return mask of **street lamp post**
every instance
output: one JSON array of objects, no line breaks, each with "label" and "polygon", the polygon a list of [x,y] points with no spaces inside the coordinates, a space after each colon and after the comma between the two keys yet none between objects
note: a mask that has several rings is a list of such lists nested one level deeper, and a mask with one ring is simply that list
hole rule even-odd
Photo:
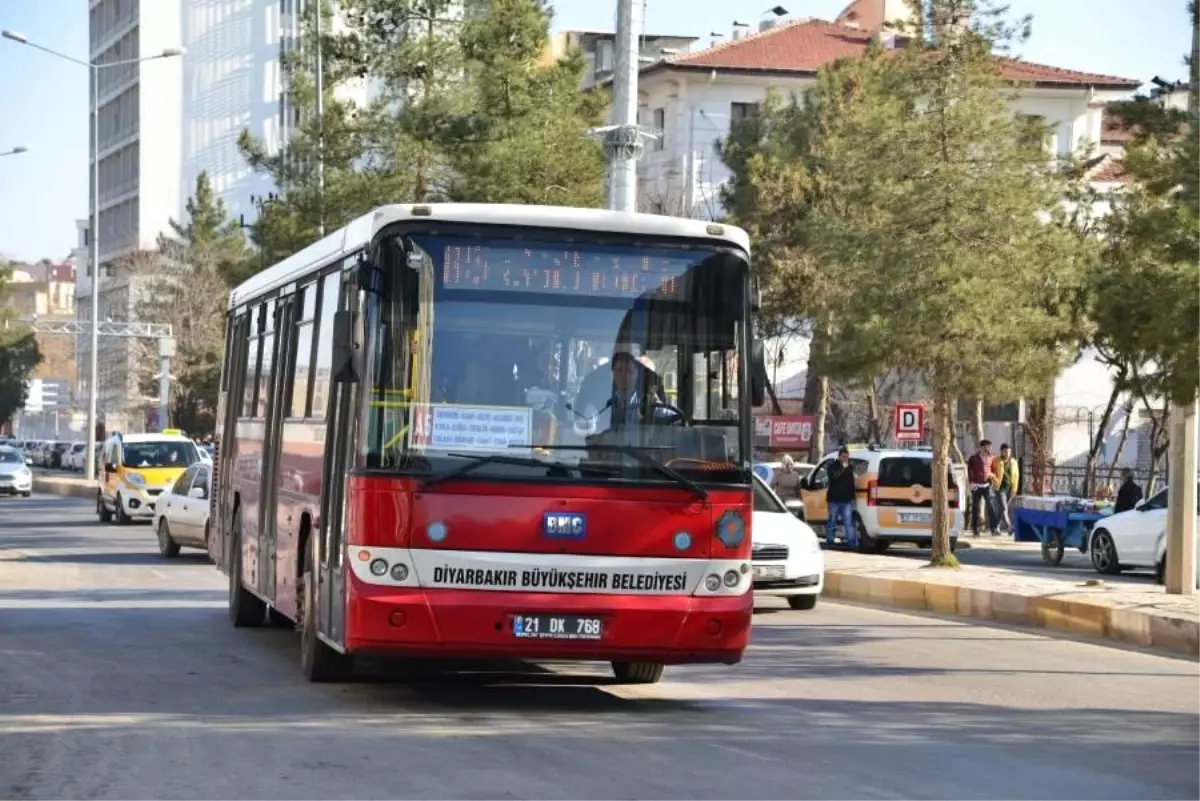
[{"label": "street lamp post", "polygon": [[7,156],[22,154],[28,152],[28,148],[21,146],[16,146],[7,151],[0,152],[0,157]]},{"label": "street lamp post", "polygon": [[94,457],[96,441],[98,390],[99,282],[99,192],[100,170],[99,127],[99,78],[100,70],[154,60],[182,56],[186,52],[181,48],[168,48],[153,56],[103,63],[90,60],[85,61],[30,41],[21,33],[4,29],[0,34],[4,38],[87,68],[91,76],[92,156],[92,210],[90,226],[91,264],[91,278],[89,379],[87,429],[87,446],[85,461],[85,479],[90,481],[96,479],[96,463]]}]

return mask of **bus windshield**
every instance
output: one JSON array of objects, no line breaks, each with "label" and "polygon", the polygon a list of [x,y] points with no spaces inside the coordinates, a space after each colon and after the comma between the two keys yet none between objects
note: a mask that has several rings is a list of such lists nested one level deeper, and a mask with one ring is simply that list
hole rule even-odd
[{"label": "bus windshield", "polygon": [[748,269],[744,254],[725,247],[566,243],[472,236],[418,235],[392,240],[364,306],[367,394],[359,441],[360,459],[365,468],[437,475],[473,459],[484,463],[469,470],[472,477],[590,481],[661,480],[672,471],[697,484],[748,484],[749,408],[743,357],[749,346],[746,320]]}]

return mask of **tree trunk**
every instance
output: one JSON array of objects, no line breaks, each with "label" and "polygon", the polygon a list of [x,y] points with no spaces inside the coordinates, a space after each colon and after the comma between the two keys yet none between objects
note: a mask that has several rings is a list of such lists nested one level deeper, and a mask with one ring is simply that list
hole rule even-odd
[{"label": "tree trunk", "polygon": [[951,394],[941,387],[934,390],[933,406],[931,415],[932,437],[932,477],[933,503],[932,526],[933,532],[931,566],[953,566],[958,563],[951,550],[950,541],[951,518],[949,512],[948,482],[946,478],[949,468],[949,454],[954,406]]},{"label": "tree trunk", "polygon": [[1103,447],[1111,417],[1116,405],[1125,382],[1125,374],[1122,369],[1114,379],[1111,393],[1098,424],[1093,432],[1085,467],[1084,490],[1085,497],[1093,494],[1097,467],[1096,461],[1100,451]]},{"label": "tree trunk", "polygon": [[805,413],[814,416],[814,430],[812,444],[810,451],[810,461],[815,462],[822,456],[825,445],[826,428],[829,400],[829,379],[824,373],[824,360],[813,355],[828,355],[830,330],[828,321],[814,327],[813,338],[810,347],[804,404]]},{"label": "tree trunk", "polygon": [[871,444],[882,444],[883,439],[882,434],[878,411],[878,401],[876,391],[875,379],[871,378],[868,383],[866,389],[869,422],[868,423],[868,439]]},{"label": "tree trunk", "polygon": [[1109,468],[1105,481],[1106,485],[1112,485],[1117,468],[1117,464],[1121,458],[1130,428],[1133,409],[1132,402],[1132,398],[1129,398],[1124,406],[1125,417],[1115,454]]},{"label": "tree trunk", "polygon": [[1145,494],[1147,498],[1154,494],[1161,460],[1169,446],[1169,431],[1170,405],[1165,403],[1161,416],[1155,413],[1148,400],[1143,396],[1143,402],[1152,419],[1151,428],[1151,464]]},{"label": "tree trunk", "polygon": [[818,386],[813,438],[810,450],[810,461],[814,463],[818,461],[823,454],[825,446],[827,415],[828,417],[829,381],[825,375],[818,378]]},{"label": "tree trunk", "polygon": [[976,398],[974,404],[973,420],[976,445],[985,438],[984,402],[984,398]]}]

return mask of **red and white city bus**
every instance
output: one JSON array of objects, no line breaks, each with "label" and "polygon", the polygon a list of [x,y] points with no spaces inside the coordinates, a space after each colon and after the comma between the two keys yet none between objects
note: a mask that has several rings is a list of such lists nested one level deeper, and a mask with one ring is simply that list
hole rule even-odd
[{"label": "red and white city bus", "polygon": [[507,205],[433,204],[383,206],[248,280],[230,293],[212,499],[210,555],[229,577],[229,614],[235,627],[294,621],[301,632],[302,668],[313,681],[345,678],[359,653],[456,660],[500,658],[607,661],[624,683],[657,682],[666,664],[739,662],[748,643],[752,608],[750,551],[752,406],[766,390],[761,346],[751,335],[757,301],[746,232],[724,224],[600,210]]}]

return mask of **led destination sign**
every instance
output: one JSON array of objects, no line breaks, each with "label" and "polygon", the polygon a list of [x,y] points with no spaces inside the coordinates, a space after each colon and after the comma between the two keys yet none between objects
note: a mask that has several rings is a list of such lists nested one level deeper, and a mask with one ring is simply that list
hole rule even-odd
[{"label": "led destination sign", "polygon": [[634,298],[648,294],[667,299],[682,298],[686,288],[685,274],[695,265],[702,254],[672,257],[631,253],[623,254],[535,248],[455,245],[446,247],[442,266],[442,286],[447,289],[462,289],[628,298]]}]

